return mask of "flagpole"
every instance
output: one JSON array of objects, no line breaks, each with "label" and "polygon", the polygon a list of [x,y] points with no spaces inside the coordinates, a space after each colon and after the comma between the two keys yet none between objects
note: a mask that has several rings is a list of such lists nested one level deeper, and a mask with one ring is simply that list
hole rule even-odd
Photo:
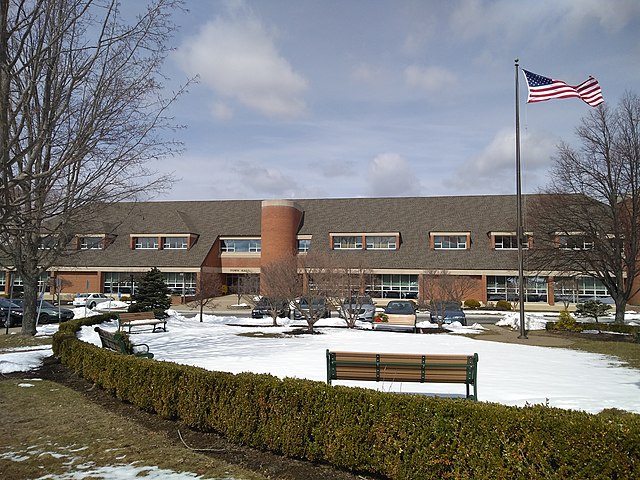
[{"label": "flagpole", "polygon": [[516,233],[518,250],[518,282],[519,304],[520,329],[519,339],[528,339],[525,324],[525,312],[524,308],[525,294],[524,290],[523,253],[523,244],[524,236],[522,216],[521,167],[520,148],[520,132],[519,109],[519,59],[515,58],[515,83],[516,107],[515,111],[516,115],[516,189],[517,211],[517,231]]}]

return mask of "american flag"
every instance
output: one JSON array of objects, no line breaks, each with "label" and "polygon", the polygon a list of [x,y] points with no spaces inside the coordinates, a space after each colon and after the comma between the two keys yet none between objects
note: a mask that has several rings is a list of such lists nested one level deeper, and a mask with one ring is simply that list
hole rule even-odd
[{"label": "american flag", "polygon": [[586,81],[577,86],[572,86],[562,81],[549,78],[527,71],[523,69],[528,87],[528,96],[527,103],[531,103],[545,101],[553,99],[571,98],[573,97],[580,98],[590,106],[595,107],[604,102],[601,89],[596,79],[590,76]]}]

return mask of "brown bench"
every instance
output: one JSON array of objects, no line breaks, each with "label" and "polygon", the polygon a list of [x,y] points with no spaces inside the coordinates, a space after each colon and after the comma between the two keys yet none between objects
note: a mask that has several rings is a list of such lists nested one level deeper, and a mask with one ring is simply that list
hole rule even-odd
[{"label": "brown bench", "polygon": [[152,311],[146,312],[134,312],[118,313],[119,329],[128,328],[128,333],[131,333],[132,327],[141,326],[152,326],[154,332],[161,329],[166,333],[166,319],[157,319]]},{"label": "brown bench", "polygon": [[[327,383],[331,384],[331,380],[346,380],[369,381],[439,383],[457,383],[466,385],[466,397],[477,401],[477,372],[478,354],[469,355],[431,354],[374,353],[364,352],[333,352],[326,350],[327,364]],[[470,393],[470,387],[473,387],[473,394]]]},{"label": "brown bench", "polygon": [[101,341],[102,347],[120,353],[127,355],[131,355],[139,357],[149,358],[153,358],[154,354],[149,351],[149,346],[146,344],[133,344],[126,341],[123,333],[119,332],[110,332],[97,327],[93,328],[99,335]]}]

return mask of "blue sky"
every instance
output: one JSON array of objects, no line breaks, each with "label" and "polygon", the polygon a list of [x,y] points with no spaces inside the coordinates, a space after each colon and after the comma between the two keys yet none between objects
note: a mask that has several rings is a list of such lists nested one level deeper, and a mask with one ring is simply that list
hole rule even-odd
[{"label": "blue sky", "polygon": [[[448,1],[422,0],[188,0],[188,11],[174,16],[180,28],[164,68],[170,87],[198,74],[199,79],[172,109],[177,122],[188,127],[176,134],[185,144],[185,151],[154,166],[162,172],[175,172],[175,185],[156,200],[246,199],[463,195],[515,193],[515,57],[528,70],[576,85],[592,75],[600,81],[606,103],[616,105],[626,90],[640,95],[640,2],[633,0]],[[577,98],[526,105],[526,81],[520,76],[523,191],[533,192],[546,183],[548,166],[560,140],[575,144],[574,130],[591,108]]]}]

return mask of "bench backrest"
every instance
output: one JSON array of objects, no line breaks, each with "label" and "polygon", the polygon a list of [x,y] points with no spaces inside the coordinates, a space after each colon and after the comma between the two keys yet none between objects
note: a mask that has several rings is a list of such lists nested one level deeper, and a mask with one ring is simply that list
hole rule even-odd
[{"label": "bench backrest", "polygon": [[138,320],[154,319],[155,317],[154,312],[150,311],[145,312],[127,312],[119,313],[118,316],[120,321],[123,322]]},{"label": "bench backrest", "polygon": [[327,349],[327,382],[334,380],[353,380],[399,382],[444,383],[459,383],[476,386],[477,370],[478,355],[430,354],[373,353],[367,352],[332,352]]},{"label": "bench backrest", "polygon": [[93,328],[99,335],[103,348],[107,348],[114,351],[125,354],[130,354],[129,350],[126,344],[122,335],[117,332],[113,333],[102,329],[98,327]]}]

